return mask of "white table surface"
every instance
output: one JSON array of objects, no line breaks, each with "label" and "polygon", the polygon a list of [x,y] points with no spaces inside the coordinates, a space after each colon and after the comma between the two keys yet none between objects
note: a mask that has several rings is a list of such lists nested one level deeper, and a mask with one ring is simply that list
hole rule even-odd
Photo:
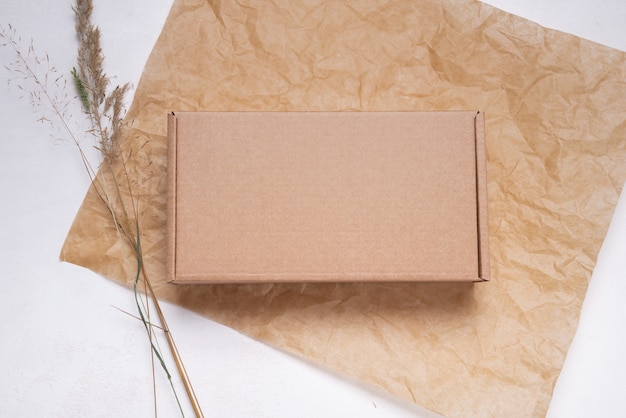
[{"label": "white table surface", "polygon": [[[68,142],[55,140],[47,127],[35,122],[38,117],[16,89],[1,82],[0,95],[0,416],[5,417],[147,417],[154,416],[150,355],[143,325],[113,307],[135,312],[133,292],[80,267],[58,261],[59,250],[89,184],[75,148]],[[175,306],[164,304],[165,312],[206,415],[222,417],[426,417],[434,415],[415,406],[320,369],[250,339],[234,331]],[[624,248],[626,244],[626,196],[623,196],[603,248],[584,305],[579,329],[556,388],[549,415],[553,417],[626,416],[626,404],[621,398],[626,392],[626,326],[626,292]],[[173,0],[95,1],[94,21],[102,28],[106,70],[115,84],[130,81],[136,85]],[[618,0],[524,0],[488,0],[490,4],[551,27],[626,51],[626,2]],[[38,52],[48,53],[53,64],[67,74],[73,65],[76,47],[71,2],[64,0],[1,0],[0,5],[0,25],[16,27],[26,47],[31,37]],[[157,377],[159,416],[180,416],[162,378]],[[0,48],[0,65],[14,59],[8,48]],[[0,71],[2,80],[11,76],[5,71]],[[184,405],[187,415],[191,416],[189,405]]]}]

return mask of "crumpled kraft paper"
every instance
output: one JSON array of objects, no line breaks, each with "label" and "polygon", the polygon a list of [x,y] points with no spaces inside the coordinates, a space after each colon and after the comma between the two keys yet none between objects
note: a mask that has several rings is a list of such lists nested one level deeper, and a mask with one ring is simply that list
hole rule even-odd
[{"label": "crumpled kraft paper", "polygon": [[[544,416],[554,384],[577,325],[579,310],[600,245],[626,174],[626,54],[551,30],[474,1],[294,1],[286,2],[177,0],[145,69],[126,121],[133,124],[124,146],[134,154],[129,167],[137,183],[146,268],[162,299],[175,302],[263,341],[379,387],[450,417]],[[431,110],[476,108],[486,113],[492,282],[477,284],[408,283],[178,286],[165,284],[166,113],[175,110]],[[132,279],[132,269],[125,270],[121,245],[97,197],[89,192],[62,249],[62,258],[124,283]]]}]

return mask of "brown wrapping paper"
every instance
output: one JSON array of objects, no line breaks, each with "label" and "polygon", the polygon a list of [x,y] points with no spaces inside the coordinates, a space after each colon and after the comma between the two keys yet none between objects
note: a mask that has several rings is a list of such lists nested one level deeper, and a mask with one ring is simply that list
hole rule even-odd
[{"label": "brown wrapping paper", "polygon": [[[137,183],[146,268],[162,299],[175,302],[263,341],[379,387],[450,417],[545,416],[553,387],[577,324],[579,310],[594,263],[626,174],[626,54],[551,30],[474,1],[355,2],[325,1],[274,2],[177,0],[145,69],[126,121],[132,124],[124,146],[134,154],[129,166]],[[165,284],[166,114],[173,110],[437,110],[447,109],[482,109],[486,115],[492,282],[479,284],[400,284],[232,285],[178,286]],[[126,284],[134,276],[124,261],[125,252],[98,199],[89,192],[62,250],[62,259],[81,265]]]}]

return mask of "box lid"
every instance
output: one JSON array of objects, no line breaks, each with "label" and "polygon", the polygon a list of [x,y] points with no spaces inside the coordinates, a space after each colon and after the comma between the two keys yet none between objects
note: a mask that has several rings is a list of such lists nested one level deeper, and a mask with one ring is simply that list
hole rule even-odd
[{"label": "box lid", "polygon": [[483,114],[475,111],[445,112],[177,112],[169,115],[168,126],[168,280],[177,283],[203,283],[355,281],[477,281],[489,279]]}]

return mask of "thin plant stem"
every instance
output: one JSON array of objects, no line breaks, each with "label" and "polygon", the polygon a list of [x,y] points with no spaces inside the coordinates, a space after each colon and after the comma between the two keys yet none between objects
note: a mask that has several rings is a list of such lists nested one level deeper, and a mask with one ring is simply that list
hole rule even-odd
[{"label": "thin plant stem", "polygon": [[[135,319],[140,321],[142,319],[138,316],[130,313],[129,312],[118,307],[113,305],[110,306],[124,314],[129,316]],[[162,330],[162,327],[152,322],[149,325],[156,328],[160,330]]]},{"label": "thin plant stem", "polygon": [[[195,413],[197,417],[204,417],[203,413],[185,367],[172,335],[171,331],[170,331],[151,284],[149,280],[146,279],[146,283],[154,302],[155,307],[167,341],[173,356],[184,386]],[[145,276],[145,271],[143,273]]]}]

